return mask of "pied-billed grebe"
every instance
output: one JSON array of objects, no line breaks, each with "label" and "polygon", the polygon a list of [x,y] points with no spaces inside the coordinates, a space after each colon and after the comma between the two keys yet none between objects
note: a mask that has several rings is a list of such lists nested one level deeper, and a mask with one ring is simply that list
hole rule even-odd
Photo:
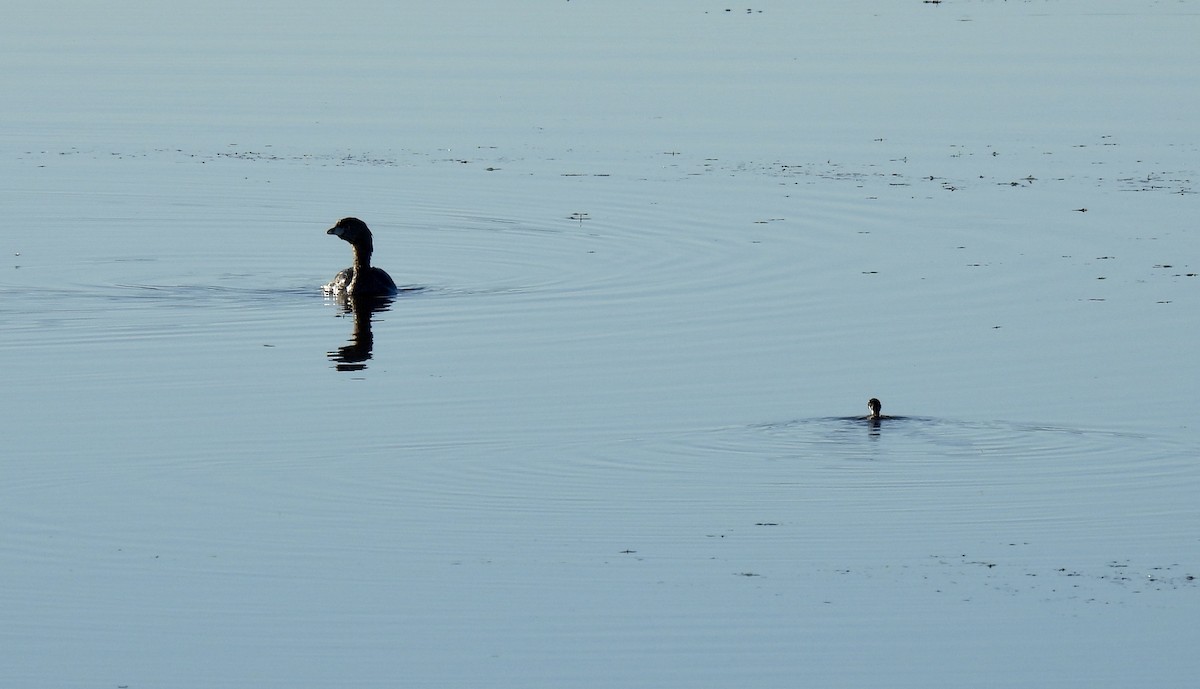
[{"label": "pied-billed grebe", "polygon": [[884,418],[881,414],[881,403],[879,399],[875,398],[870,398],[867,404],[870,413],[869,413],[868,418],[874,420]]},{"label": "pied-billed grebe", "polygon": [[347,217],[338,221],[335,226],[327,230],[327,234],[335,235],[351,244],[354,258],[353,266],[339,272],[329,284],[323,286],[323,290],[328,294],[355,297],[375,297],[397,294],[397,286],[390,276],[381,269],[370,265],[373,248],[372,233],[364,222],[354,217]]}]

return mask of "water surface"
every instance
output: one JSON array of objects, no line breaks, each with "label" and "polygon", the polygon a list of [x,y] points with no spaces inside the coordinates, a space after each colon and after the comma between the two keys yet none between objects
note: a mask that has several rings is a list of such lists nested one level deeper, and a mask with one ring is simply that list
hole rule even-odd
[{"label": "water surface", "polygon": [[[567,3],[476,8],[212,6],[150,16],[135,4],[15,16],[4,28],[5,133],[0,134],[0,195],[8,212],[0,277],[0,357],[4,371],[0,684],[26,687],[363,686],[671,686],[1181,684],[1195,676],[1197,446],[1190,413],[1197,299],[1195,216],[1197,3],[970,2],[720,6]],[[323,231],[343,215],[359,215],[375,229],[376,262],[409,289],[375,313],[348,313],[319,289],[351,256]],[[873,395],[896,417],[875,425],[855,418]]]}]

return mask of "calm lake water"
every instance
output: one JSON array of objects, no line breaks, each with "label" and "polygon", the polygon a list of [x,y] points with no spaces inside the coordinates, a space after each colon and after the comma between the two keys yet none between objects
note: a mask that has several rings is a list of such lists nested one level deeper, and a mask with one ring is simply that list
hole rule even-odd
[{"label": "calm lake water", "polygon": [[[1197,227],[1200,2],[1000,1],[771,3],[746,8],[684,2],[369,4],[211,3],[186,9],[66,2],[14,10],[0,29],[2,236],[0,362],[5,372],[0,495],[0,687],[398,687],[1189,686],[1200,672],[1200,504],[1193,406],[1200,278]],[[374,228],[377,263],[407,289],[377,311],[348,312],[319,289],[351,256],[325,229],[350,214]],[[874,395],[894,417],[873,425],[859,418]]]}]

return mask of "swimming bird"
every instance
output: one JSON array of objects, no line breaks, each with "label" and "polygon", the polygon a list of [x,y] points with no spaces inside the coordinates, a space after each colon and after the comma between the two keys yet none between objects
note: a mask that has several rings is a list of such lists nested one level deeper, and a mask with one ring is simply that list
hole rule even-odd
[{"label": "swimming bird", "polygon": [[327,294],[350,297],[376,297],[393,295],[398,291],[395,282],[384,270],[370,265],[373,248],[372,233],[364,222],[354,217],[347,217],[340,220],[331,228],[327,230],[327,234],[337,236],[351,244],[354,258],[352,266],[339,272],[329,284],[322,286]]},{"label": "swimming bird", "polygon": [[870,398],[867,404],[870,413],[869,413],[868,418],[872,420],[877,420],[883,418],[881,415],[881,403],[879,399],[875,398]]}]

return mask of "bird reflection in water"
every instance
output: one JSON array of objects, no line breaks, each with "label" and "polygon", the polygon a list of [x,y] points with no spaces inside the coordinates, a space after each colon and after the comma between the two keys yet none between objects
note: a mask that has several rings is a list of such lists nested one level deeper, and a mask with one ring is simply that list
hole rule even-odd
[{"label": "bird reflection in water", "polygon": [[373,344],[372,319],[375,315],[389,310],[394,300],[392,296],[370,297],[354,297],[344,296],[336,299],[342,307],[341,317],[352,316],[353,326],[350,338],[347,344],[326,354],[333,363],[338,371],[361,371],[367,367],[366,362],[372,358]]}]

